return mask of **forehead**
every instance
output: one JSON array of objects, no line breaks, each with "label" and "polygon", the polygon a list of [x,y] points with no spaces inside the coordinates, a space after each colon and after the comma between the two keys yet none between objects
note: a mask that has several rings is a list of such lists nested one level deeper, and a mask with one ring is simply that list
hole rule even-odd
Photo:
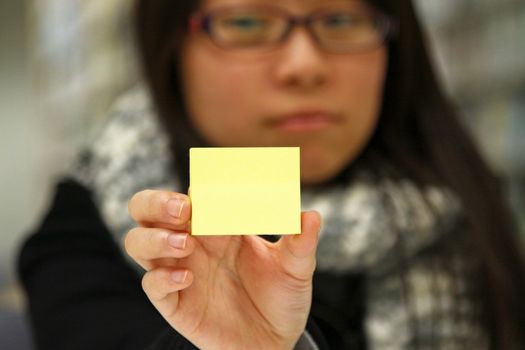
[{"label": "forehead", "polygon": [[276,1],[254,0],[202,0],[200,8],[204,10],[227,6],[239,6],[254,5],[277,6],[287,8],[291,10],[306,11],[327,6],[332,6],[340,4],[342,5],[346,5],[354,3],[363,3],[365,0],[284,0]]}]

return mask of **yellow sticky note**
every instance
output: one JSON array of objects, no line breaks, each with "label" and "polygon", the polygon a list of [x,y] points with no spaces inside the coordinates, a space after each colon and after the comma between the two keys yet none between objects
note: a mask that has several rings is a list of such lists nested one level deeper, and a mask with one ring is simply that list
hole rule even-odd
[{"label": "yellow sticky note", "polygon": [[191,223],[193,235],[226,235],[297,234],[301,232],[300,213],[300,151],[298,147],[264,147],[260,148],[190,148],[190,196],[192,204],[192,218]]}]

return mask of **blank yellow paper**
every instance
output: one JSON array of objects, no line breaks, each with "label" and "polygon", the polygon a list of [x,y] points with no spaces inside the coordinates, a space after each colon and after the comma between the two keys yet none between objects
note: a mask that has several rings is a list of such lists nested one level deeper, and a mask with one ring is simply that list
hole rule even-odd
[{"label": "blank yellow paper", "polygon": [[224,235],[297,234],[301,232],[300,213],[300,151],[298,147],[285,147],[281,148],[190,148],[190,195],[192,203],[192,235]]}]

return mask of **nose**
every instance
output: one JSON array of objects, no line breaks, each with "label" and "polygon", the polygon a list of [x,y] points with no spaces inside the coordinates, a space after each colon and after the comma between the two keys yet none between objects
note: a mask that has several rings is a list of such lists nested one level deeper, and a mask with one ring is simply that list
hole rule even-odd
[{"label": "nose", "polygon": [[305,90],[318,88],[326,83],[328,76],[328,64],[326,55],[317,44],[305,28],[295,28],[290,34],[279,50],[277,61],[274,67],[273,76],[278,84]]}]

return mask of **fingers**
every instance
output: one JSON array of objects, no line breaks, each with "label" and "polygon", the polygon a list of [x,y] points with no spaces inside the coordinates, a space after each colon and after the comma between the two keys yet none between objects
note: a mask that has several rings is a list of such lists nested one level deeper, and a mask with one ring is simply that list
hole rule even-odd
[{"label": "fingers", "polygon": [[287,273],[300,280],[310,280],[315,269],[316,251],[321,223],[321,217],[316,211],[302,213],[301,217],[302,227],[302,233],[299,235],[284,236],[277,244],[282,266]]},{"label": "fingers", "polygon": [[[195,250],[195,241],[187,232],[191,215],[191,207],[189,198],[183,194],[165,191],[151,190],[145,190],[134,195],[127,206],[132,218],[142,226],[129,231],[125,240],[125,248],[128,254],[139,264],[148,271],[144,276],[142,282],[143,289],[152,303],[166,319],[170,317],[176,312],[179,300],[178,292],[192,284],[193,274],[188,270],[171,264],[177,265],[178,260],[189,256]],[[165,261],[159,265],[159,261]]]},{"label": "fingers", "polygon": [[183,258],[189,256],[193,251],[195,247],[195,240],[187,233],[174,232],[166,229],[137,227],[129,231],[125,239],[125,248],[128,254],[138,263],[147,270],[152,267],[150,261],[163,258]]},{"label": "fingers", "polygon": [[177,309],[179,300],[178,292],[190,286],[193,281],[193,274],[188,270],[184,269],[162,268],[157,268],[146,273],[143,278],[142,285],[144,291],[157,310],[167,319],[172,318]]},{"label": "fingers", "polygon": [[131,216],[135,221],[144,226],[150,226],[154,224],[157,227],[164,227],[179,230],[186,230],[191,216],[191,207],[189,197],[183,194],[173,192],[156,190],[145,190],[135,194],[128,203],[128,210]]}]

